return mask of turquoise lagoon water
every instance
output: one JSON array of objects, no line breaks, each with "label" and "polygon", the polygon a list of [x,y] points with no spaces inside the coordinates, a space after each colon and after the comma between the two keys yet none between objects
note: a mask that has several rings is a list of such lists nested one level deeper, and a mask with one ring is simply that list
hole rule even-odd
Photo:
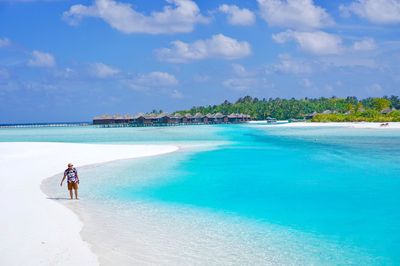
[{"label": "turquoise lagoon water", "polygon": [[[120,161],[80,170],[83,177],[80,191],[82,200],[77,202],[60,201],[78,213],[85,223],[82,236],[90,242],[104,264],[123,263],[178,265],[196,264],[203,265],[400,265],[400,130],[338,128],[282,128],[271,126],[231,125],[140,129],[136,128],[106,129],[97,128],[11,129],[0,131],[0,141],[49,141],[112,143],[180,142],[201,143],[220,142],[225,143],[213,149],[184,150],[178,153],[142,159]],[[56,190],[59,176],[46,181],[45,191],[52,198],[65,198],[65,191]]]}]

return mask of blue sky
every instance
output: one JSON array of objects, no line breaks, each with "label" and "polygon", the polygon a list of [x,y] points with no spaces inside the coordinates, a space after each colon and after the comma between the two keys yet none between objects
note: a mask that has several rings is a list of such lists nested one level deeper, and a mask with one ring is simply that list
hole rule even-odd
[{"label": "blue sky", "polygon": [[171,0],[72,0],[0,0],[0,123],[67,121],[89,121],[93,116],[101,114],[121,114],[143,112],[159,109],[169,112],[198,105],[218,104],[226,99],[232,101],[246,95],[262,98],[353,96],[362,97],[392,95],[400,95],[400,0],[357,0],[339,1],[285,0],[244,0],[240,1],[218,0],[209,1]]}]

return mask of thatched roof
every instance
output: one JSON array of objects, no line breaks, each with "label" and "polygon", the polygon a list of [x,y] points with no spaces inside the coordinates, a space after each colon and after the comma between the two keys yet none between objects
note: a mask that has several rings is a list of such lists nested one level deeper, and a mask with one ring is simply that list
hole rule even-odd
[{"label": "thatched roof", "polygon": [[133,115],[127,114],[125,114],[124,117],[124,119],[133,119]]},{"label": "thatched roof", "polygon": [[166,117],[172,117],[167,113],[162,113],[158,115],[157,114],[156,118],[159,119]]},{"label": "thatched roof", "polygon": [[146,114],[140,113],[137,114],[132,118],[137,119],[139,119],[137,118],[143,117],[144,119],[145,115]]},{"label": "thatched roof", "polygon": [[104,114],[106,115],[102,115],[94,117],[93,120],[103,120],[110,119],[114,118],[110,115]]},{"label": "thatched roof", "polygon": [[214,115],[210,113],[209,112],[206,116],[206,117],[211,119],[214,118]]},{"label": "thatched roof", "polygon": [[144,117],[149,120],[152,119],[157,119],[157,116],[159,115],[152,113],[150,114],[146,114]]},{"label": "thatched roof", "polygon": [[172,117],[172,118],[177,119],[181,119],[183,116],[181,114],[177,113],[178,114],[174,114]]},{"label": "thatched roof", "polygon": [[221,113],[219,112],[215,114],[214,117],[215,118],[222,118],[225,116]]},{"label": "thatched roof", "polygon": [[386,108],[380,112],[382,113],[380,114],[387,114],[393,111],[392,110],[391,108]]},{"label": "thatched roof", "polygon": [[117,114],[113,116],[113,119],[118,120],[122,120],[125,118],[121,115]]},{"label": "thatched roof", "polygon": [[198,112],[199,113],[197,113],[192,117],[198,119],[205,117],[204,116],[203,114],[202,116],[202,114]]},{"label": "thatched roof", "polygon": [[237,114],[233,113],[229,115],[228,114],[228,118],[238,118]]}]

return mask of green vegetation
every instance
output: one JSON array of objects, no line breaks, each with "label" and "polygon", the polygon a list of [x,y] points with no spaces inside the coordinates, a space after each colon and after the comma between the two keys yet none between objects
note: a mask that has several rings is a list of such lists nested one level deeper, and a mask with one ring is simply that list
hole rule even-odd
[{"label": "green vegetation", "polygon": [[189,110],[184,110],[175,112],[181,114],[190,113],[193,115],[196,113],[206,114],[219,112],[224,114],[241,113],[250,115],[253,119],[262,120],[271,117],[281,120],[290,119],[302,119],[315,112],[319,113],[313,117],[311,121],[320,122],[330,122],[371,121],[387,122],[400,121],[400,111],[391,109],[400,109],[400,100],[398,96],[394,96],[378,98],[368,98],[359,100],[355,97],[340,98],[334,97],[330,98],[320,97],[322,98],[286,99],[277,98],[263,99],[253,98],[250,96],[245,96],[232,103],[226,100],[220,105],[194,107]]}]

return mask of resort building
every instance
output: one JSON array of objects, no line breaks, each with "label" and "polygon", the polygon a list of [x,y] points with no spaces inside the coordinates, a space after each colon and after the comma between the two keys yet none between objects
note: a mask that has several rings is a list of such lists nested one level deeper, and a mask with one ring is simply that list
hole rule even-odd
[{"label": "resort building", "polygon": [[386,115],[390,113],[392,113],[390,112],[397,110],[394,108],[387,108],[383,109],[380,113]]},{"label": "resort building", "polygon": [[93,125],[114,126],[166,126],[178,125],[201,124],[217,124],[240,123],[252,120],[249,115],[231,113],[233,114],[228,115],[220,113],[204,115],[200,113],[193,115],[189,113],[182,115],[178,113],[171,115],[166,113],[156,114],[147,114],[139,113],[134,116],[130,115],[107,115],[97,116],[93,118]]},{"label": "resort building", "polygon": [[121,116],[123,115],[101,115],[103,116],[98,116],[94,118],[93,119],[93,124],[98,125],[103,124],[122,124],[129,123],[133,122],[134,119],[135,118],[129,115]]}]

